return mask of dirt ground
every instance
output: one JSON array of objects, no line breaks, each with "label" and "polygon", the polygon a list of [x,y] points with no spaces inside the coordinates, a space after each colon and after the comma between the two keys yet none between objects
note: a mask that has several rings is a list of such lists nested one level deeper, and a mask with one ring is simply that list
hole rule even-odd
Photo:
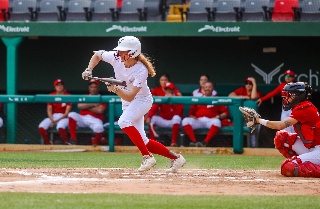
[{"label": "dirt ground", "polygon": [[233,195],[316,195],[320,193],[320,178],[289,178],[282,176],[278,170],[219,170],[215,169],[211,170],[199,169],[181,169],[178,173],[172,174],[168,174],[162,169],[156,169],[143,173],[139,173],[133,169],[101,168],[79,169],[62,169],[0,169],[0,192],[34,192],[57,193],[121,193],[144,194],[163,194],[186,195],[202,195],[206,194]]}]

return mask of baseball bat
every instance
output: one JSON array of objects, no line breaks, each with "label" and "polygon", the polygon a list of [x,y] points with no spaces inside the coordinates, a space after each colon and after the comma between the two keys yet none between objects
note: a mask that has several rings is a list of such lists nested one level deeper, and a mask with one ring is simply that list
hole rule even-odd
[{"label": "baseball bat", "polygon": [[99,81],[111,83],[122,86],[126,86],[126,81],[124,81],[112,78],[106,78],[92,77],[92,79],[99,80]]}]

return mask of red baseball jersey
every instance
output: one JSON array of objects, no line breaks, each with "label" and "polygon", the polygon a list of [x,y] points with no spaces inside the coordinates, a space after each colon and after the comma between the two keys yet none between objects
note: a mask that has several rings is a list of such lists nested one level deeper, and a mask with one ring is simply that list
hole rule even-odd
[{"label": "red baseball jersey", "polygon": [[275,89],[267,94],[261,98],[261,101],[264,101],[270,99],[272,97],[276,96],[276,95],[281,93],[283,89],[283,87],[288,83],[284,82],[280,84],[275,88]]},{"label": "red baseball jersey", "polygon": [[295,132],[299,135],[302,141],[307,148],[313,147],[317,145],[320,145],[320,118],[318,110],[310,101],[304,101],[294,107],[290,116],[291,117],[299,121],[298,123],[294,125]]},{"label": "red baseball jersey", "polygon": [[[151,90],[151,94],[154,96],[165,96],[166,93],[165,92],[162,88],[161,86],[159,86],[155,87],[155,88]],[[174,93],[176,95],[178,95],[180,92],[175,86]]]},{"label": "red baseball jersey", "polygon": [[[68,106],[72,106],[72,103],[56,103],[50,102],[52,103],[47,103],[47,106],[52,106],[52,111],[53,115],[55,113],[65,113],[67,105]],[[69,95],[71,94],[65,91],[63,95]],[[52,92],[52,93],[49,94],[51,95],[57,95],[56,92]]]},{"label": "red baseball jersey", "polygon": [[203,117],[213,118],[220,114],[225,112],[228,116],[229,114],[228,107],[224,105],[218,105],[220,106],[212,105],[191,105],[189,113],[189,117],[190,116],[192,115],[196,117],[196,118]]},{"label": "red baseball jersey", "polygon": [[[249,96],[251,99],[251,95],[248,95],[247,91],[245,87],[241,87],[237,88],[234,92],[236,95],[241,96]],[[260,99],[262,96],[262,92],[258,90],[257,91],[257,92],[259,96]]]},{"label": "red baseball jersey", "polygon": [[184,106],[180,104],[176,104],[172,105],[168,104],[154,104],[151,109],[150,109],[148,113],[148,117],[150,118],[155,115],[159,112],[158,116],[159,116],[165,119],[170,120],[172,119],[174,115],[179,115],[182,119],[183,115]]},{"label": "red baseball jersey", "polygon": [[[104,113],[100,114],[96,113],[93,112],[88,109],[81,109],[79,114],[82,115],[92,115],[94,117],[99,119],[103,121],[104,119]],[[107,104],[100,103],[99,106],[105,106],[103,107],[107,108]]]}]

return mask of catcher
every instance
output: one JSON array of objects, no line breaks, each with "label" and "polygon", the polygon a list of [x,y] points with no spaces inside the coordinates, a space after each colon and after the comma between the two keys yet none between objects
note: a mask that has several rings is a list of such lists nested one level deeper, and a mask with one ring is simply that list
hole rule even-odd
[{"label": "catcher", "polygon": [[[287,118],[281,121],[271,121],[263,119],[260,116],[256,111],[250,108],[244,107],[239,108],[243,114],[248,127],[255,128],[257,124],[261,124],[269,128],[278,129],[274,139],[275,148],[277,148],[282,155],[287,158],[281,165],[281,174],[288,177],[320,177],[320,118],[318,110],[310,101],[312,90],[311,86],[303,82],[297,82],[295,83],[289,83],[284,86],[282,93],[283,109],[288,110],[292,109],[291,115]],[[282,129],[291,126],[292,124],[296,133],[290,133]]]}]

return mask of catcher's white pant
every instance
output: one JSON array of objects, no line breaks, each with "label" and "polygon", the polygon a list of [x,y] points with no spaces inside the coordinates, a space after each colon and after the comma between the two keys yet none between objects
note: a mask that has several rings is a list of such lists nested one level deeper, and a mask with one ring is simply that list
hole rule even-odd
[{"label": "catcher's white pant", "polygon": [[[294,151],[298,154],[298,158],[300,158],[303,163],[307,161],[309,161],[315,164],[320,165],[320,145],[319,145],[314,148],[307,149],[304,145],[300,138],[301,137],[297,137],[296,141],[292,146],[292,150]],[[296,163],[295,160],[294,162]]]},{"label": "catcher's white pant", "polygon": [[152,100],[142,97],[136,97],[134,100],[129,103],[125,102],[126,103],[122,103],[122,108],[123,112],[118,121],[118,124],[121,129],[131,126],[133,126],[137,129],[141,136],[145,144],[146,144],[150,141],[146,135],[144,127],[144,115],[148,113],[148,112],[151,108],[152,104]]},{"label": "catcher's white pant", "polygon": [[[68,127],[68,118],[64,118],[59,121],[58,122],[56,125],[56,129],[59,130],[60,128],[65,129]],[[50,118],[46,118],[39,124],[39,128],[42,128],[46,130],[50,128],[51,122]],[[61,113],[55,113],[52,115],[53,119],[53,120],[57,120],[63,116],[63,114]]]},{"label": "catcher's white pant", "polygon": [[[291,109],[286,111],[282,108],[281,117],[280,119],[281,121],[289,117],[290,117],[290,116],[292,112],[292,111]],[[282,130],[285,130],[291,133],[295,133],[293,126],[290,126],[284,129]]]},{"label": "catcher's white pant", "polygon": [[100,133],[104,132],[103,123],[103,121],[91,115],[81,115],[78,113],[74,112],[70,112],[67,116],[73,119],[77,122],[77,126],[82,128],[87,127],[89,127],[95,133]]},{"label": "catcher's white pant", "polygon": [[196,118],[187,117],[182,120],[182,126],[189,125],[191,125],[193,129],[197,129],[206,128],[210,129],[212,125],[216,126],[220,128],[221,126],[221,121],[219,119],[215,118],[202,117],[195,119]]}]

